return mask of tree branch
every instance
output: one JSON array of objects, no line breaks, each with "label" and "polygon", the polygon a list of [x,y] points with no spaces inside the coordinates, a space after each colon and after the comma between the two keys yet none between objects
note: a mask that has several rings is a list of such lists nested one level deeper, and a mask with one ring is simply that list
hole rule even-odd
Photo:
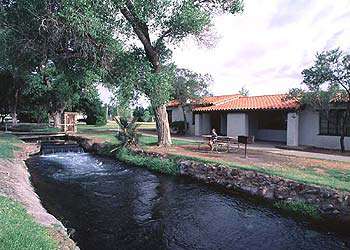
[{"label": "tree branch", "polygon": [[130,0],[128,1],[127,2],[127,7],[124,7],[120,9],[120,10],[123,15],[131,25],[134,31],[141,42],[143,44],[147,57],[153,66],[156,71],[158,71],[160,66],[158,53],[157,53],[156,49],[152,46],[149,35],[147,25],[139,20],[133,13],[133,6]]}]

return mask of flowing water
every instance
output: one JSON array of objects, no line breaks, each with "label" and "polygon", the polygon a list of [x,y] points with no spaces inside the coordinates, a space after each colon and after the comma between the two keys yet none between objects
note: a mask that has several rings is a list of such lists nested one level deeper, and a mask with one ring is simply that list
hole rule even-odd
[{"label": "flowing water", "polygon": [[143,169],[131,167],[117,162],[83,153],[61,153],[31,157],[27,163],[32,175],[32,181],[46,209],[63,222],[67,228],[74,228],[73,238],[81,249],[216,249],[349,249],[350,236],[339,235],[315,228],[307,223],[294,220],[266,207],[257,205],[242,198],[233,196],[189,179],[158,175]]}]

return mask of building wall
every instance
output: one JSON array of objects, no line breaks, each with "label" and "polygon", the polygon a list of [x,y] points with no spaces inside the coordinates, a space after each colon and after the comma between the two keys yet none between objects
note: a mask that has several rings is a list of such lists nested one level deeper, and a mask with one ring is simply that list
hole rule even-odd
[{"label": "building wall", "polygon": [[248,115],[244,113],[228,113],[227,116],[227,135],[230,136],[236,136],[243,135],[247,136],[249,132],[249,124]]},{"label": "building wall", "polygon": [[202,114],[201,129],[201,133],[204,134],[210,134],[211,132],[212,127],[211,125],[210,114],[208,113],[204,113]]},{"label": "building wall", "polygon": [[[331,136],[319,135],[319,116],[318,112],[315,112],[308,108],[300,112],[299,121],[299,145],[313,146],[321,148],[340,149],[339,136]],[[350,137],[345,137],[345,146],[348,151],[350,148]]]},{"label": "building wall", "polygon": [[175,121],[182,121],[183,119],[183,113],[181,108],[179,107],[175,107],[177,108],[171,108],[168,110],[172,110],[172,119],[173,123]]}]

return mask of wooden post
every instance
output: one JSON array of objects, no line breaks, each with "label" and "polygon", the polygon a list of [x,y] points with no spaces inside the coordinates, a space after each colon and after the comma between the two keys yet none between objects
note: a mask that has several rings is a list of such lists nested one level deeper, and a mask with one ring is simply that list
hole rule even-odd
[{"label": "wooden post", "polygon": [[248,140],[248,136],[238,136],[238,143],[244,143],[245,147],[245,158],[247,158],[247,148]]}]

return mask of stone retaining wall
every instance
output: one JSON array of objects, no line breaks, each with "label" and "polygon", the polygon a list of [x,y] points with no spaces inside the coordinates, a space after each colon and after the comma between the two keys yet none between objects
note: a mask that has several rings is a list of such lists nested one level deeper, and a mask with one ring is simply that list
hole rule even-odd
[{"label": "stone retaining wall", "polygon": [[189,176],[196,179],[209,183],[218,184],[227,188],[263,198],[272,201],[301,202],[313,205],[318,208],[319,213],[324,217],[345,221],[350,223],[350,193],[337,191],[331,189],[302,184],[291,180],[284,179],[280,177],[267,175],[254,171],[238,169],[215,164],[206,164],[190,161],[181,161],[179,164],[181,175]]}]

